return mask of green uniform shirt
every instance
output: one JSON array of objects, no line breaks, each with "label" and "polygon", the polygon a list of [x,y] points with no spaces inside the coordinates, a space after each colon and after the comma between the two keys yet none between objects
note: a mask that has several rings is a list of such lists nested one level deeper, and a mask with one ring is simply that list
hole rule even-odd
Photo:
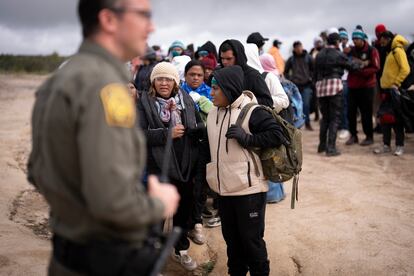
[{"label": "green uniform shirt", "polygon": [[28,166],[29,170],[29,179],[45,197],[51,208],[51,227],[54,232],[73,241],[82,243],[92,239],[121,239],[139,243],[145,239],[150,224],[158,223],[162,219],[163,207],[161,201],[148,196],[140,181],[146,160],[145,144],[142,133],[136,126],[136,112],[132,99],[128,96],[126,85],[128,77],[124,64],[99,45],[86,40],[81,46],[79,52],[74,56],[37,90],[32,120],[33,147]]}]

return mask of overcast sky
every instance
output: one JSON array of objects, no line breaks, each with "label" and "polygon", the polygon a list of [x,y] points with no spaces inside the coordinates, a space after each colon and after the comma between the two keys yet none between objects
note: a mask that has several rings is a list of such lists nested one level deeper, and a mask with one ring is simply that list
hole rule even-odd
[{"label": "overcast sky", "polygon": [[[249,33],[259,31],[265,37],[271,38],[264,48],[270,47],[273,39],[277,38],[283,41],[282,52],[286,57],[291,49],[291,45],[294,40],[301,40],[308,50],[312,47],[313,38],[326,28],[343,26],[351,33],[357,24],[362,25],[365,31],[372,37],[374,33],[375,24],[383,23],[392,31],[402,34],[412,42],[414,31],[412,16],[414,12],[414,0],[408,0],[323,0],[305,1],[283,0],[264,0],[260,1],[246,0],[215,0],[203,1],[195,0],[157,1],[152,1],[156,31],[151,35],[149,43],[162,45],[166,49],[172,41],[177,39],[182,40],[185,44],[194,43],[196,47],[208,40],[213,41],[218,47],[222,41],[228,38],[233,38],[245,41]],[[49,54],[53,52],[57,52],[62,55],[70,55],[75,53],[81,41],[81,34],[76,12],[77,0],[0,0],[0,53],[25,54]]]}]

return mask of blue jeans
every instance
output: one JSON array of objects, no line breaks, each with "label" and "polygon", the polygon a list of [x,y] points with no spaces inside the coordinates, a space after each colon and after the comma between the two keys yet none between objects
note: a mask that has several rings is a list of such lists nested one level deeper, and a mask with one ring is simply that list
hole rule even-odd
[{"label": "blue jeans", "polygon": [[347,81],[343,81],[343,92],[342,90],[343,98],[343,104],[342,111],[341,122],[339,128],[340,129],[344,130],[348,130],[349,129],[348,114],[348,88]]},{"label": "blue jeans", "polygon": [[303,105],[303,110],[305,117],[305,123],[308,124],[310,123],[310,117],[309,119],[310,110],[310,106],[313,89],[309,86],[305,86],[300,92],[302,97]]},{"label": "blue jeans", "polygon": [[266,201],[269,203],[276,203],[284,199],[285,197],[283,183],[277,182],[268,181],[269,189],[268,193],[267,191]]}]

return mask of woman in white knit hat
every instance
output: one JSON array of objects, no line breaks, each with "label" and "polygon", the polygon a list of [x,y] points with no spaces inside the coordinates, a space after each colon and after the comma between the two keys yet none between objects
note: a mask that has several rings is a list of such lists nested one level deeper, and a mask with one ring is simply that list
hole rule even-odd
[{"label": "woman in white knit hat", "polygon": [[194,270],[198,265],[188,254],[188,249],[190,245],[187,235],[193,201],[193,180],[195,172],[195,166],[198,156],[198,142],[204,132],[205,127],[197,113],[193,100],[187,93],[181,91],[179,87],[180,80],[177,70],[171,63],[161,62],[154,67],[150,77],[151,85],[148,93],[144,92],[138,102],[139,120],[140,126],[146,135],[148,152],[147,169],[148,174],[160,175],[165,156],[165,146],[167,141],[168,129],[172,128],[173,145],[171,149],[170,167],[168,173],[169,181],[176,186],[181,198],[177,212],[173,218],[173,224],[182,228],[183,232],[175,247],[174,257],[188,270]]}]

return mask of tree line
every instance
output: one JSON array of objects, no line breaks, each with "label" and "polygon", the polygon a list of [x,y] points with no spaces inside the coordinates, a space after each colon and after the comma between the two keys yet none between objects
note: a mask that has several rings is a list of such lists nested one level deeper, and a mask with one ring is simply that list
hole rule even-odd
[{"label": "tree line", "polygon": [[44,56],[40,55],[34,56],[20,55],[0,54],[0,73],[37,73],[41,74],[46,73],[50,73],[57,69],[62,62],[68,58],[66,57],[60,56],[56,53],[52,53],[54,54]]}]

